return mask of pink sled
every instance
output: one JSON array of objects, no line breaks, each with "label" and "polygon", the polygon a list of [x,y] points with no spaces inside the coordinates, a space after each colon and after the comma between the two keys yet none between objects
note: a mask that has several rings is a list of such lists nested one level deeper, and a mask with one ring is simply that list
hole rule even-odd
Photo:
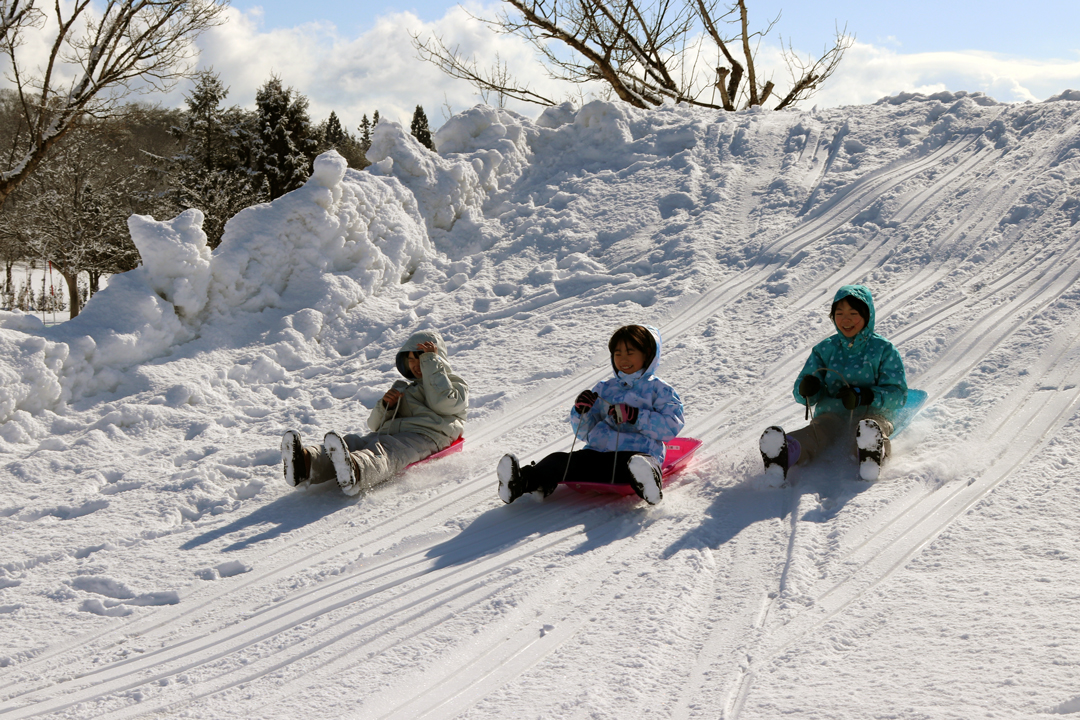
[{"label": "pink sled", "polygon": [[415,466],[459,452],[463,450],[463,444],[464,440],[463,436],[458,436],[449,446],[422,459],[408,465],[405,470]]},{"label": "pink sled", "polygon": [[[671,477],[684,468],[691,459],[696,451],[702,444],[701,439],[677,437],[665,443],[666,451],[662,471],[665,487]],[[585,482],[573,481],[562,483],[579,492],[585,493],[592,492],[606,494],[635,495],[633,488],[629,485],[594,482]]]}]

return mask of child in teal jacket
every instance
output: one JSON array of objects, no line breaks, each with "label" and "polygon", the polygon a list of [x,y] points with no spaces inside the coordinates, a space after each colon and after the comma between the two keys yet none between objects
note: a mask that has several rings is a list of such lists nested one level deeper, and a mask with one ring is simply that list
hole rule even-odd
[{"label": "child in teal jacket", "polygon": [[814,409],[814,419],[805,427],[788,434],[776,425],[765,430],[759,444],[769,484],[783,486],[790,467],[807,463],[829,445],[848,432],[850,422],[859,420],[855,431],[861,477],[865,480],[876,480],[882,462],[891,452],[890,438],[896,413],[905,405],[907,392],[906,374],[901,356],[893,344],[875,332],[875,310],[870,289],[860,285],[844,285],[835,293],[830,316],[838,332],[815,346],[794,384],[793,396],[798,402]]}]

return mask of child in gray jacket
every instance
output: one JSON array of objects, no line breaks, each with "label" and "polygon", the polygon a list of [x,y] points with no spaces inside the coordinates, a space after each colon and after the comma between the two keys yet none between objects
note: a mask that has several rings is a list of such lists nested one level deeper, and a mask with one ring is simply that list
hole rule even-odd
[{"label": "child in gray jacket", "polygon": [[353,495],[389,479],[409,465],[447,447],[462,434],[468,410],[468,384],[452,372],[443,340],[436,331],[427,330],[414,333],[403,345],[396,358],[397,369],[408,381],[397,381],[376,404],[367,421],[371,432],[364,435],[327,432],[321,446],[303,446],[299,431],[289,430],[284,433],[281,446],[285,482],[293,487],[303,482],[320,483],[335,479],[346,494]]}]

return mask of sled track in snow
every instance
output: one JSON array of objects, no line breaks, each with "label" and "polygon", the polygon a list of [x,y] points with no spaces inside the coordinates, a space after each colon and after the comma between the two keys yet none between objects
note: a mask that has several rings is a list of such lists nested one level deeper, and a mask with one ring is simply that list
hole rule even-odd
[{"label": "sled track in snow", "polygon": [[[606,513],[615,500],[574,507],[529,508],[528,520],[541,530],[559,513],[567,528],[535,538],[528,535],[508,549],[501,548],[469,560],[431,568],[430,545],[366,566],[356,572],[294,593],[236,623],[214,624],[213,605],[222,596],[256,588],[299,568],[332,558],[345,557],[378,539],[394,536],[415,525],[437,526],[464,507],[490,499],[494,482],[486,472],[338,546],[295,555],[294,544],[263,556],[287,562],[234,585],[190,608],[160,611],[135,627],[148,645],[178,622],[203,613],[213,626],[198,636],[154,650],[63,681],[62,694],[37,704],[35,694],[55,694],[56,686],[30,680],[2,687],[6,701],[23,700],[19,707],[0,707],[0,718],[34,717],[78,705],[95,716],[130,717],[179,708],[257,681],[296,663],[305,671],[270,693],[274,703],[362,662],[356,654],[384,653],[436,627],[453,612],[493,597],[515,582],[512,576],[501,582],[499,572],[580,538],[580,521]],[[578,610],[623,590],[631,579],[612,580],[609,559],[629,551],[626,545],[605,544],[587,557],[589,583],[570,592],[574,599],[555,610],[534,607],[542,601],[530,592],[528,609],[541,612],[517,631],[491,631],[464,663],[404,703],[394,704],[389,691],[372,700],[383,717],[450,717],[539,662],[581,630],[583,613]],[[799,628],[770,635],[758,643],[756,656],[728,706],[729,716],[737,716],[756,672],[773,656],[837,614],[891,574],[1008,474],[1003,469],[992,482],[989,475],[955,490],[940,504],[934,492],[914,501],[884,527],[849,552],[860,568],[842,583],[814,589],[828,615],[804,612]],[[818,241],[896,185],[960,153],[975,141],[968,138],[859,182],[817,215],[767,247],[767,256],[787,258]],[[984,357],[1014,332],[1030,309],[1051,304],[1077,275],[1075,262],[1054,273],[1048,266],[1036,274],[1050,281],[1028,287],[1022,310],[993,315],[955,340]],[[154,696],[120,707],[103,707],[110,697],[199,667],[211,673],[232,654],[288,633],[301,635],[246,667],[225,669],[183,697]],[[756,265],[697,298],[664,328],[669,342],[699,325],[753,287],[762,284],[778,265]],[[526,403],[512,420],[488,423],[470,431],[470,447],[481,447],[529,422],[529,418],[560,403],[562,397],[607,375],[603,368],[557,381]],[[1040,446],[1043,435],[1076,410],[1075,392],[1046,427],[1044,416],[1055,408],[1027,403],[1028,452],[1004,456],[991,468],[1020,465]],[[969,298],[960,297],[900,329],[895,337],[900,343],[960,312]],[[876,267],[886,252],[883,239],[856,252],[839,274]],[[99,650],[133,634],[133,626],[97,635],[81,648]],[[1004,272],[982,296],[1004,291],[1036,271],[1022,268],[1022,276]],[[930,379],[934,398],[967,373],[968,367]],[[631,521],[617,514],[590,529],[593,533],[616,535]],[[785,388],[800,359],[789,359],[769,372]],[[25,673],[39,667],[52,674],[51,660],[74,649],[66,648],[20,666]],[[697,433],[711,442],[733,439],[717,422]],[[897,297],[916,296],[931,272],[926,267]],[[659,541],[640,534],[630,540],[634,552],[651,552]],[[789,396],[770,392],[762,414],[776,413]],[[519,514],[510,515],[488,528],[491,538],[504,535],[498,529],[521,521]],[[753,624],[761,628],[769,622],[768,602],[758,608]],[[905,205],[911,217],[930,210],[916,198]],[[386,627],[408,628],[394,639],[379,639]],[[377,611],[381,595],[392,596],[394,611]],[[836,284],[833,275],[817,283],[819,296]],[[542,636],[536,629],[539,623],[554,625],[555,630]],[[561,439],[534,453],[538,455],[565,445]],[[962,493],[968,487],[982,493],[973,499]],[[977,152],[960,165],[976,164]],[[727,408],[719,408],[713,417],[725,417]],[[471,540],[483,549],[484,535]],[[1009,417],[997,425],[1003,433]]]}]

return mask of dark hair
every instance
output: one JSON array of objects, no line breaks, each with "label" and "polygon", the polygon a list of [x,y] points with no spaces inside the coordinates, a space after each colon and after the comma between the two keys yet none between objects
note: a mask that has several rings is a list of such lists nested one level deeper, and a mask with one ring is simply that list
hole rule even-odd
[{"label": "dark hair", "polygon": [[853,295],[847,295],[833,303],[830,313],[830,317],[835,323],[835,316],[838,304],[842,302],[846,301],[850,307],[860,315],[866,325],[870,323],[870,314],[869,309],[865,302]]},{"label": "dark hair", "polygon": [[648,368],[656,357],[656,342],[651,332],[645,327],[638,325],[629,325],[621,327],[614,332],[608,344],[609,351],[612,355],[612,364],[614,369],[614,353],[619,343],[624,343],[627,348],[633,348],[643,353],[646,359],[643,367]]},{"label": "dark hair", "polygon": [[416,379],[409,366],[408,361],[411,355],[415,354],[418,358],[422,353],[415,351],[400,351],[396,356],[396,365],[399,372],[407,379]]}]

